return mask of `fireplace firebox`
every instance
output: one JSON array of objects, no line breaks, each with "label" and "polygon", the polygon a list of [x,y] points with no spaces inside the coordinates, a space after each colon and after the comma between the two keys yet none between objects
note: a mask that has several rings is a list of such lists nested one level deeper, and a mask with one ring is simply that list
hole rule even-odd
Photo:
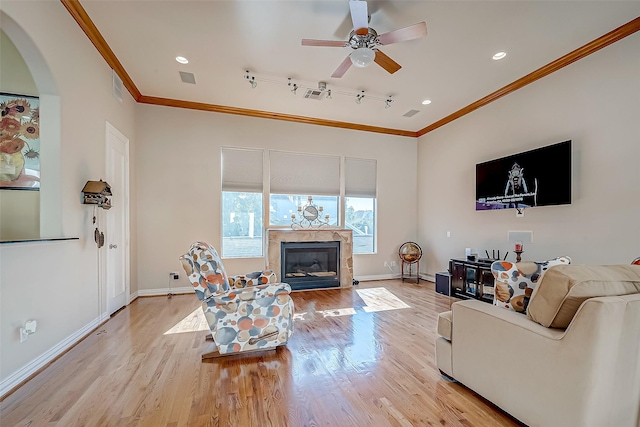
[{"label": "fireplace firebox", "polygon": [[293,290],[340,287],[340,241],[323,241],[321,242],[281,242],[281,273],[282,281],[288,283]]}]

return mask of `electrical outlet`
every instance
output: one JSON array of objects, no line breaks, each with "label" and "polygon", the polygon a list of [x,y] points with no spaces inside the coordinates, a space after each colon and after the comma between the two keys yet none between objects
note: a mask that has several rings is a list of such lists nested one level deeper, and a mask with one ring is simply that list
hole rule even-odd
[{"label": "electrical outlet", "polygon": [[20,330],[20,343],[21,343],[25,342],[28,338],[28,334],[29,335],[24,328],[21,327]]},{"label": "electrical outlet", "polygon": [[178,280],[179,278],[179,273],[177,272],[170,272],[169,274],[172,279],[174,280]]}]

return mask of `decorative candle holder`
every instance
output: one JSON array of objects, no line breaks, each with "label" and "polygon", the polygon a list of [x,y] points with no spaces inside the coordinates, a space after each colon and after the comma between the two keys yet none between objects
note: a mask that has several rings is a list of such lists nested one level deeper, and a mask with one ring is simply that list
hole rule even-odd
[{"label": "decorative candle holder", "polygon": [[328,213],[324,215],[324,221],[322,218],[323,210],[324,212],[323,206],[318,206],[313,203],[312,196],[308,196],[308,200],[306,205],[300,206],[297,207],[298,214],[292,212],[291,217],[292,222],[291,226],[293,229],[308,228],[318,228],[329,225],[329,221],[330,217]]},{"label": "decorative candle holder", "polygon": [[522,250],[518,251],[517,250],[515,251],[516,255],[516,262],[521,262],[521,255],[523,252]]},{"label": "decorative candle holder", "polygon": [[515,243],[515,248],[514,252],[516,253],[516,261],[519,262],[521,261],[521,255],[523,252],[523,246],[522,242],[519,241]]}]

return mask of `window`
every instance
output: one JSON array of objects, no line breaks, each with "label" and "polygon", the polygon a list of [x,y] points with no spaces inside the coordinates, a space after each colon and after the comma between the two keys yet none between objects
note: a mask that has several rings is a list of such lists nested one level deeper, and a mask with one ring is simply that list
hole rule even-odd
[{"label": "window", "polygon": [[[306,205],[308,201],[308,195],[270,194],[270,204],[269,208],[270,212],[270,225],[277,226],[290,226],[292,222],[291,214],[298,213],[298,207]],[[322,215],[318,215],[320,220],[325,221],[325,215],[329,214],[329,225],[334,226],[338,225],[338,196],[324,196],[312,195],[313,203],[317,207],[323,207]]]},{"label": "window", "polygon": [[263,253],[263,187],[262,183],[263,175],[263,151],[259,150],[228,148],[224,147],[222,151],[222,235],[221,256],[226,257],[261,257]]},{"label": "window", "polygon": [[[269,154],[268,171],[270,190],[268,205],[268,226],[291,227],[293,213],[299,218],[299,207],[306,206],[310,195],[316,208],[323,207],[318,219],[322,221],[328,220],[328,226],[338,227],[343,226],[353,230],[354,254],[368,254],[376,252],[377,166],[376,160],[341,157],[337,156],[294,153],[272,150]],[[225,257],[263,257],[265,220],[263,216],[265,206],[263,184],[263,150],[223,147],[221,151],[222,167],[222,199],[221,226],[222,230],[221,255]],[[344,165],[344,206],[340,205],[341,183],[341,165]]]},{"label": "window", "polygon": [[308,196],[312,196],[313,204],[324,209],[318,219],[325,221],[325,215],[329,214],[329,224],[335,226],[339,225],[338,209],[340,190],[340,157],[336,156],[317,155],[272,151],[270,151],[270,183],[271,191],[269,203],[270,207],[270,225],[277,226],[290,226],[292,222],[291,214],[298,214],[298,207],[306,205],[308,201]]},{"label": "window", "polygon": [[376,160],[345,158],[345,228],[353,229],[353,253],[375,253],[376,249],[376,197],[377,165]]},{"label": "window", "polygon": [[375,235],[376,227],[375,198],[346,197],[345,200],[345,228],[353,230],[353,253],[375,253]]},{"label": "window", "polygon": [[262,193],[240,192],[233,192],[223,191],[222,196],[222,257],[261,257],[263,252],[262,236],[263,226],[263,202]]}]

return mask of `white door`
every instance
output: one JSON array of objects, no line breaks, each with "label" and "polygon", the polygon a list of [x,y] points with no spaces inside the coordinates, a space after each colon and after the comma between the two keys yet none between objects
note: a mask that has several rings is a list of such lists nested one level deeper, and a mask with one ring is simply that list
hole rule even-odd
[{"label": "white door", "polygon": [[128,304],[129,287],[129,223],[128,219],[129,205],[129,140],[112,125],[107,122],[106,141],[106,180],[111,187],[112,194],[111,201],[112,208],[103,214],[106,218],[105,241],[105,265],[106,301],[107,315],[111,315],[118,310]]}]

